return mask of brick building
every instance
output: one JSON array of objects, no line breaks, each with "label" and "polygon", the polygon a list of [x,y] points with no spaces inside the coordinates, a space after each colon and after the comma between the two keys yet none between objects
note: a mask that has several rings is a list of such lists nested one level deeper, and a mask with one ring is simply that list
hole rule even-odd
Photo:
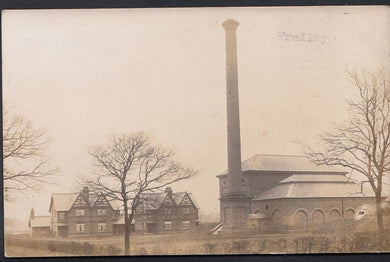
[{"label": "brick building", "polygon": [[356,213],[362,205],[367,204],[375,205],[375,195],[370,191],[360,193],[360,189],[356,182],[346,178],[348,173],[331,167],[317,166],[311,163],[306,157],[298,156],[272,155],[256,155],[242,162],[242,170],[240,188],[242,195],[246,197],[232,211],[232,206],[226,196],[228,192],[228,176],[226,171],[219,175],[220,205],[220,218],[225,226],[233,222],[262,232],[271,231],[281,231],[285,232],[292,231],[306,231],[321,229],[326,224],[332,221],[351,218],[355,217]]},{"label": "brick building", "polygon": [[113,224],[120,219],[119,209],[114,209],[112,205],[103,194],[93,194],[89,192],[88,187],[84,187],[82,191],[78,193],[53,193],[51,200],[49,209],[50,215],[50,230],[55,236],[64,237],[100,236],[109,235],[113,235]]},{"label": "brick building", "polygon": [[171,188],[169,186],[163,193],[146,193],[141,195],[142,203],[137,207],[135,217],[135,231],[154,233],[161,232],[173,232],[189,230],[193,228],[199,224],[199,218],[198,214],[199,208],[192,194],[185,192],[179,192],[173,193]]}]

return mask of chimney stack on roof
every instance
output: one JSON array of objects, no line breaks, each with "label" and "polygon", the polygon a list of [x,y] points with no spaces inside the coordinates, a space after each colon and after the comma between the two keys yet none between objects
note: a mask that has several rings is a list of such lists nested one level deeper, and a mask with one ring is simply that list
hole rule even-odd
[{"label": "chimney stack on roof", "polygon": [[173,192],[171,187],[166,187],[166,188],[165,192],[170,196],[172,196],[172,192]]},{"label": "chimney stack on roof", "polygon": [[31,208],[30,215],[30,220],[33,220],[35,216],[35,213],[33,208]]},{"label": "chimney stack on roof", "polygon": [[88,186],[84,186],[86,187],[83,187],[83,189],[81,193],[84,198],[88,203],[89,201],[89,190]]}]

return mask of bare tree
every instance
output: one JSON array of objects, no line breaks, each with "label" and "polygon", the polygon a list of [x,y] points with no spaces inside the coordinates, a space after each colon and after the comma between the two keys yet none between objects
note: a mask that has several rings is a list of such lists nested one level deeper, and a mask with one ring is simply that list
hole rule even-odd
[{"label": "bare tree", "polygon": [[193,170],[184,167],[180,164],[172,159],[174,155],[173,151],[167,150],[151,145],[149,137],[143,133],[135,133],[130,135],[114,136],[111,137],[108,145],[95,147],[90,153],[98,168],[95,179],[89,183],[94,190],[104,193],[109,200],[115,200],[120,201],[124,209],[125,231],[125,254],[129,256],[130,250],[130,226],[135,214],[136,207],[141,203],[141,194],[148,192],[158,191],[166,186],[181,180],[189,178],[194,174]]},{"label": "bare tree", "polygon": [[15,191],[23,193],[27,190],[39,188],[39,183],[47,183],[47,177],[54,174],[55,169],[50,167],[47,160],[44,157],[44,152],[48,143],[45,130],[37,129],[33,129],[31,122],[20,116],[12,115],[8,112],[4,112],[3,117],[3,158],[4,168],[3,177],[5,196],[6,200],[9,200],[9,193]]},{"label": "bare tree", "polygon": [[390,171],[390,91],[390,82],[386,78],[384,69],[376,73],[369,73],[364,71],[360,74],[353,72],[347,71],[350,79],[359,92],[359,97],[354,100],[347,100],[350,114],[350,118],[342,125],[335,127],[333,133],[325,133],[320,136],[322,151],[318,152],[309,147],[306,153],[314,163],[321,165],[339,166],[349,168],[354,172],[361,174],[366,178],[361,183],[361,190],[363,190],[363,184],[368,183],[374,192],[376,199],[376,214],[379,233],[382,234],[384,230],[382,214],[382,203],[383,180],[386,173]]}]

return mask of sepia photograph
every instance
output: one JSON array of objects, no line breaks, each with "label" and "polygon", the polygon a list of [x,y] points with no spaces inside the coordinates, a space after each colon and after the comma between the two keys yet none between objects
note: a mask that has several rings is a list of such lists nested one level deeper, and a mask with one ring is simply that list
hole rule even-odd
[{"label": "sepia photograph", "polygon": [[3,155],[4,256],[8,258],[43,257],[286,254],[390,253],[390,8],[386,6],[318,6],[314,7],[231,7],[1,10]]}]

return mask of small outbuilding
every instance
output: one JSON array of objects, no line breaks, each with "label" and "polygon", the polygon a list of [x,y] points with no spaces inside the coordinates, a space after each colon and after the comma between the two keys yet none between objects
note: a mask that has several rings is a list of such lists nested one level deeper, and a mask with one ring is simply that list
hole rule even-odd
[{"label": "small outbuilding", "polygon": [[32,237],[36,237],[47,236],[50,234],[50,216],[35,216],[35,214],[34,209],[31,209],[29,223],[30,233]]}]

